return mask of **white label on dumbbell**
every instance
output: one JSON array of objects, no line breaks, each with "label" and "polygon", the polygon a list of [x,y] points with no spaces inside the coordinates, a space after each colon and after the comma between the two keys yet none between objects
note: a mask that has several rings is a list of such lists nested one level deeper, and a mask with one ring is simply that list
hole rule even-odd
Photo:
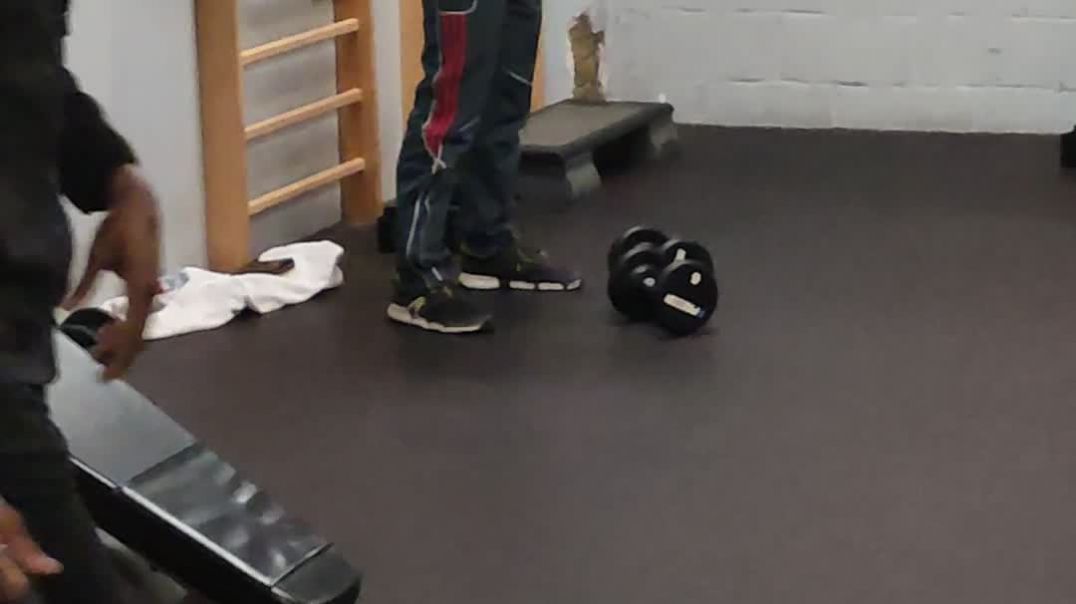
[{"label": "white label on dumbbell", "polygon": [[702,281],[702,274],[698,272],[694,272],[691,277],[690,282],[693,286],[698,286]]},{"label": "white label on dumbbell", "polygon": [[653,288],[656,284],[656,279],[653,277],[646,277],[643,281],[644,285],[649,288]]},{"label": "white label on dumbbell", "polygon": [[702,309],[696,305],[674,294],[666,294],[663,299],[663,303],[668,306],[691,316],[698,317],[702,315]]},{"label": "white label on dumbbell", "polygon": [[684,248],[678,249],[675,259],[677,261],[683,261],[687,259],[687,251]]}]

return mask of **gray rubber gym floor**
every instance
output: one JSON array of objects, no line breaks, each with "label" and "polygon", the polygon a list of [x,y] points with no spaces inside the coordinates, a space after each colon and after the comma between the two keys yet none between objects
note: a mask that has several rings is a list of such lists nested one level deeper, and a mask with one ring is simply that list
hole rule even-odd
[{"label": "gray rubber gym floor", "polygon": [[[528,195],[525,228],[531,238],[584,268],[591,282],[581,295],[484,295],[499,316],[499,332],[486,337],[455,339],[396,328],[383,319],[392,260],[376,255],[369,231],[341,235],[349,250],[346,287],[306,305],[213,332],[154,345],[133,381],[165,409],[331,538],[366,572],[368,604],[911,604],[1072,604],[1076,597],[1076,181],[1058,172],[1054,138],[684,129],[682,157],[613,177],[600,195],[570,208],[540,195]],[[604,253],[616,233],[640,221],[698,238],[713,247],[724,291],[719,317],[708,334],[672,342],[651,327],[621,325],[605,301]]]}]

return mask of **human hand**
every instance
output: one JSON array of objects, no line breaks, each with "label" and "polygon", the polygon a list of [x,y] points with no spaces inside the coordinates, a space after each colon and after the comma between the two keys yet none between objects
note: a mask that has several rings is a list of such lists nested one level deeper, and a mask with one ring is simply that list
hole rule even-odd
[{"label": "human hand", "polygon": [[15,510],[0,500],[0,603],[14,602],[26,596],[30,588],[29,577],[53,575],[62,572],[62,564],[46,555],[28,534],[21,517]]},{"label": "human hand", "polygon": [[159,293],[158,271],[160,256],[160,232],[157,200],[152,190],[133,165],[127,165],[118,169],[113,177],[110,188],[110,211],[98,230],[92,245],[85,273],[66,304],[66,308],[74,308],[90,294],[101,271],[112,271],[127,283],[128,308],[126,319],[106,326],[99,335],[99,344],[91,353],[106,367],[102,378],[109,380],[120,378],[129,370],[143,346],[143,334],[154,297]]}]

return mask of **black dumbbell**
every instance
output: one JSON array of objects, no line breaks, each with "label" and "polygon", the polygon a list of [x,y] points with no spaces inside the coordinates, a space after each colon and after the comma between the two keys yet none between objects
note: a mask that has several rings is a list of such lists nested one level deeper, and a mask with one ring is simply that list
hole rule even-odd
[{"label": "black dumbbell", "polygon": [[92,350],[97,347],[99,340],[99,334],[102,329],[116,321],[114,317],[105,311],[94,308],[87,308],[73,311],[59,327],[60,331],[86,350]]},{"label": "black dumbbell", "polygon": [[707,249],[701,244],[697,242],[678,239],[670,239],[663,244],[658,248],[666,265],[670,265],[675,262],[689,260],[701,263],[712,274],[715,270],[714,262],[711,255]]},{"label": "black dumbbell", "polygon": [[661,248],[668,264],[678,260],[693,259],[704,263],[712,271],[714,267],[712,258],[706,248],[695,242],[669,238],[663,231],[649,227],[636,226],[629,229],[614,242],[610,248],[608,256],[608,267],[610,272],[614,272],[623,255],[641,243],[649,243]]},{"label": "black dumbbell", "polygon": [[1061,135],[1061,165],[1066,168],[1076,168],[1076,128],[1072,131]]},{"label": "black dumbbell", "polygon": [[612,274],[623,256],[638,245],[644,243],[649,243],[658,247],[670,239],[665,233],[657,229],[641,226],[636,226],[629,229],[614,242],[610,248],[608,256],[608,268]]},{"label": "black dumbbell", "polygon": [[711,255],[700,244],[671,240],[659,247],[649,242],[640,243],[619,257],[611,273],[608,286],[608,294],[614,308],[632,320],[641,321],[654,321],[674,335],[687,335],[695,332],[708,322],[715,313],[719,296],[718,285],[714,275]]},{"label": "black dumbbell", "polygon": [[378,252],[384,254],[391,254],[395,252],[396,247],[397,209],[395,205],[385,205],[382,216],[378,218],[376,232]]}]

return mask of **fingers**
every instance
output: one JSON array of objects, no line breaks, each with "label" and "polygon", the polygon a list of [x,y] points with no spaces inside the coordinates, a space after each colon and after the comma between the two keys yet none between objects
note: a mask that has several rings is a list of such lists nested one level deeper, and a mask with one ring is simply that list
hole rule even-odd
[{"label": "fingers", "polygon": [[94,359],[104,367],[101,377],[103,381],[111,381],[116,379],[120,369],[116,366],[121,347],[120,340],[116,333],[122,323],[116,323],[103,327],[98,334],[98,343],[91,352]]},{"label": "fingers", "polygon": [[102,380],[106,382],[114,381],[124,377],[133,365],[136,354],[125,351],[122,353],[113,354],[110,360],[105,366],[102,376]]},{"label": "fingers", "polygon": [[124,377],[143,348],[142,336],[155,298],[160,292],[160,285],[157,274],[156,254],[151,250],[143,254],[136,252],[128,253],[120,276],[126,281],[128,301],[125,319],[102,328],[98,335],[98,344],[92,352],[93,357],[105,367],[101,377],[105,381],[110,381]]},{"label": "fingers", "polygon": [[45,576],[59,574],[62,570],[60,563],[39,552],[23,560],[4,554],[0,554],[0,603],[12,602],[17,601],[27,596],[30,588],[29,576]]},{"label": "fingers", "polygon": [[122,378],[129,371],[142,348],[141,327],[129,321],[125,321],[107,326],[100,331],[99,338],[99,344],[93,351],[94,358],[103,365],[102,380],[107,382]]},{"label": "fingers", "polygon": [[5,554],[0,554],[0,603],[5,603],[14,602],[26,596],[29,590],[29,580],[19,567],[9,558]]},{"label": "fingers", "polygon": [[131,366],[142,347],[142,334],[151,311],[154,297],[161,292],[158,276],[160,255],[158,205],[151,189],[132,167],[127,166],[117,170],[110,191],[112,199],[111,211],[99,230],[85,275],[67,304],[77,304],[88,296],[99,273],[104,270],[112,271],[126,282],[128,302],[125,320],[106,328],[99,336],[99,345],[94,352],[95,358],[105,366],[102,378],[108,380],[122,377]]},{"label": "fingers", "polygon": [[143,334],[152,306],[153,301],[159,290],[159,283],[154,272],[147,271],[145,275],[128,275],[128,303],[126,320],[104,327],[99,335],[99,343],[93,352],[95,359],[105,367],[102,377],[103,381],[112,381],[123,377],[133,365],[138,355],[144,347]]},{"label": "fingers", "polygon": [[12,508],[0,503],[0,543],[3,547],[0,557],[7,557],[25,571],[34,574],[55,574],[62,570],[60,563],[43,552],[30,535],[24,524],[20,515]]},{"label": "fingers", "polygon": [[[127,215],[121,253],[122,265],[120,276],[126,281],[128,304],[126,320],[122,323],[115,325],[109,337],[107,353],[112,355],[107,361],[103,377],[106,381],[120,378],[128,371],[143,348],[143,334],[155,297],[160,293],[159,268],[159,242],[156,221],[155,204],[150,196]],[[146,196],[151,195],[146,188]]]},{"label": "fingers", "polygon": [[19,551],[13,543],[9,551],[11,560],[26,573],[35,576],[45,576],[59,574],[63,569],[62,564],[39,549],[36,543],[27,538],[25,546]]},{"label": "fingers", "polygon": [[20,516],[11,508],[0,502],[0,602],[10,602],[23,598],[31,586],[27,575],[38,576],[57,574],[63,570],[61,564],[44,553],[29,535]]}]

